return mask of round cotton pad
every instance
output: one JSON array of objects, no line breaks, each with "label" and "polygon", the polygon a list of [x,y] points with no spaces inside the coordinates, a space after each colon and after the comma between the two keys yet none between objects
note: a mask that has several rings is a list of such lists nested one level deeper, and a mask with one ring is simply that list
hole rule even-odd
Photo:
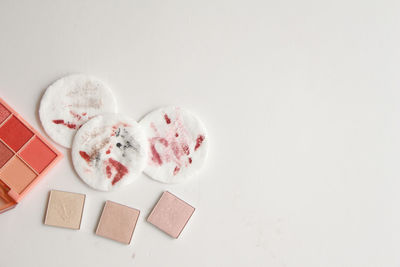
[{"label": "round cotton pad", "polygon": [[208,138],[205,127],[198,118],[188,111],[178,107],[165,107],[154,111],[145,116],[140,122],[146,133],[150,147],[148,163],[144,171],[148,175],[152,178],[161,182],[168,183],[177,183],[186,180],[198,172],[204,164],[207,155],[208,147]]},{"label": "round cotton pad", "polygon": [[143,170],[147,162],[148,154],[148,143],[144,132],[139,124],[133,120],[120,114],[103,114],[91,119],[80,128],[75,135],[72,147],[72,160],[76,171],[83,181],[95,189],[105,191],[109,191],[131,183]]},{"label": "round cotton pad", "polygon": [[116,102],[112,93],[107,85],[95,78],[85,75],[78,74],[65,77],[58,80],[48,87],[41,100],[39,112],[40,119],[44,128],[47,133],[54,141],[67,148],[71,147],[73,137],[80,126],[93,117],[97,115],[109,112],[116,112]]}]

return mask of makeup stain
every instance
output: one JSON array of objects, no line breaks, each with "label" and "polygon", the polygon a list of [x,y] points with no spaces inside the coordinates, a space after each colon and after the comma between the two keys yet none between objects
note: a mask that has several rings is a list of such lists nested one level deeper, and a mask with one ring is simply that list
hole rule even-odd
[{"label": "makeup stain", "polygon": [[189,146],[185,143],[183,143],[182,146],[182,148],[185,154],[188,155],[190,154]]},{"label": "makeup stain", "polygon": [[171,123],[171,119],[169,118],[167,114],[166,115],[165,113],[164,118],[167,124],[170,124]]},{"label": "makeup stain", "polygon": [[132,126],[128,124],[123,122],[120,122],[116,123],[116,124],[112,126],[112,131],[111,136],[117,136],[117,138],[120,134],[121,129],[120,128],[121,126],[125,127],[129,127]]},{"label": "makeup stain", "polygon": [[177,142],[173,142],[172,141],[171,148],[173,152],[175,157],[179,160],[180,160],[180,159],[183,154],[183,152]]},{"label": "makeup stain", "polygon": [[111,173],[111,168],[108,164],[106,167],[106,174],[108,178],[111,178],[112,172]]},{"label": "makeup stain", "polygon": [[159,165],[162,165],[163,163],[163,162],[160,155],[157,150],[156,151],[155,145],[157,142],[161,143],[163,146],[168,147],[168,141],[164,138],[154,137],[156,138],[153,138],[149,139],[150,145],[151,155],[152,153],[151,159],[153,162]]},{"label": "makeup stain", "polygon": [[71,110],[70,109],[70,113],[75,119],[79,120],[78,121],[82,119],[82,116],[75,112]]},{"label": "makeup stain", "polygon": [[188,159],[189,164],[193,163],[192,162],[192,158],[190,156]]},{"label": "makeup stain", "polygon": [[[122,179],[128,172],[128,171],[127,167],[123,165],[123,164],[118,161],[115,160],[111,158],[109,158],[108,161],[111,165],[116,171],[116,173],[113,179],[112,184],[113,185]],[[111,173],[111,170],[110,171]]]},{"label": "makeup stain", "polygon": [[196,144],[194,150],[196,151],[201,145],[205,138],[203,135],[199,135],[196,140]]},{"label": "makeup stain", "polygon": [[180,171],[180,167],[176,166],[174,170],[173,175],[175,175]]},{"label": "makeup stain", "polygon": [[177,133],[175,133],[175,137],[179,137],[179,134]]},{"label": "makeup stain", "polygon": [[76,124],[68,122],[66,123],[65,124],[64,120],[60,119],[58,120],[53,120],[53,123],[56,124],[60,124],[65,126],[71,129],[75,129],[77,128]]},{"label": "makeup stain", "polygon": [[91,157],[84,151],[79,151],[80,156],[88,163],[90,163],[91,159]]}]

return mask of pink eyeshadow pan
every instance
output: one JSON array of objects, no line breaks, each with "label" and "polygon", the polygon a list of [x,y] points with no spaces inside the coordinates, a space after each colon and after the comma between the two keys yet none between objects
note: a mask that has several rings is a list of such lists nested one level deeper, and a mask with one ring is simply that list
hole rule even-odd
[{"label": "pink eyeshadow pan", "polygon": [[162,195],[150,214],[147,219],[147,221],[174,238],[178,238],[181,233],[195,210],[195,208],[190,205],[172,194],[166,191]]},{"label": "pink eyeshadow pan", "polygon": [[5,105],[0,104],[0,124],[11,114],[9,110],[5,107],[3,106]]},{"label": "pink eyeshadow pan", "polygon": [[5,164],[14,154],[6,145],[1,142],[0,143],[0,168],[4,166]]},{"label": "pink eyeshadow pan", "polygon": [[19,153],[23,160],[25,160],[36,172],[40,173],[55,159],[57,155],[45,144],[37,137],[34,137],[29,143],[26,147],[24,147],[21,153]]}]

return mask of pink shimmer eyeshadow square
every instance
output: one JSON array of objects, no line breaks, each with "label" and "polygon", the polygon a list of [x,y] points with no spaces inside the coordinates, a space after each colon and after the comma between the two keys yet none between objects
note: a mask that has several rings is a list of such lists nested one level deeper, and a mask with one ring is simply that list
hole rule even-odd
[{"label": "pink shimmer eyeshadow square", "polygon": [[178,238],[181,233],[195,210],[195,208],[190,205],[169,192],[165,191],[162,195],[150,214],[147,219],[147,221],[174,238]]}]

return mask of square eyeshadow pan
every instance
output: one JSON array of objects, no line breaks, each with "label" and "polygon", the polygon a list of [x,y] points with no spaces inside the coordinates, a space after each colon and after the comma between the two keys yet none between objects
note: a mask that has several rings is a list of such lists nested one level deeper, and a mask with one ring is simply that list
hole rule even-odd
[{"label": "square eyeshadow pan", "polygon": [[45,219],[45,224],[47,225],[60,227],[73,229],[78,230],[80,228],[86,196],[83,194],[53,190],[51,189],[48,204]]},{"label": "square eyeshadow pan", "polygon": [[10,150],[5,144],[0,141],[0,168],[2,168],[9,159],[14,155],[13,151]]},{"label": "square eyeshadow pan", "polygon": [[195,210],[196,209],[184,201],[167,191],[162,194],[162,195],[150,214],[147,219],[147,221],[174,238],[178,238],[181,233]]},{"label": "square eyeshadow pan", "polygon": [[132,237],[140,212],[139,210],[117,203],[110,201],[106,201],[96,232],[97,235],[104,237],[126,244],[130,244]]}]

